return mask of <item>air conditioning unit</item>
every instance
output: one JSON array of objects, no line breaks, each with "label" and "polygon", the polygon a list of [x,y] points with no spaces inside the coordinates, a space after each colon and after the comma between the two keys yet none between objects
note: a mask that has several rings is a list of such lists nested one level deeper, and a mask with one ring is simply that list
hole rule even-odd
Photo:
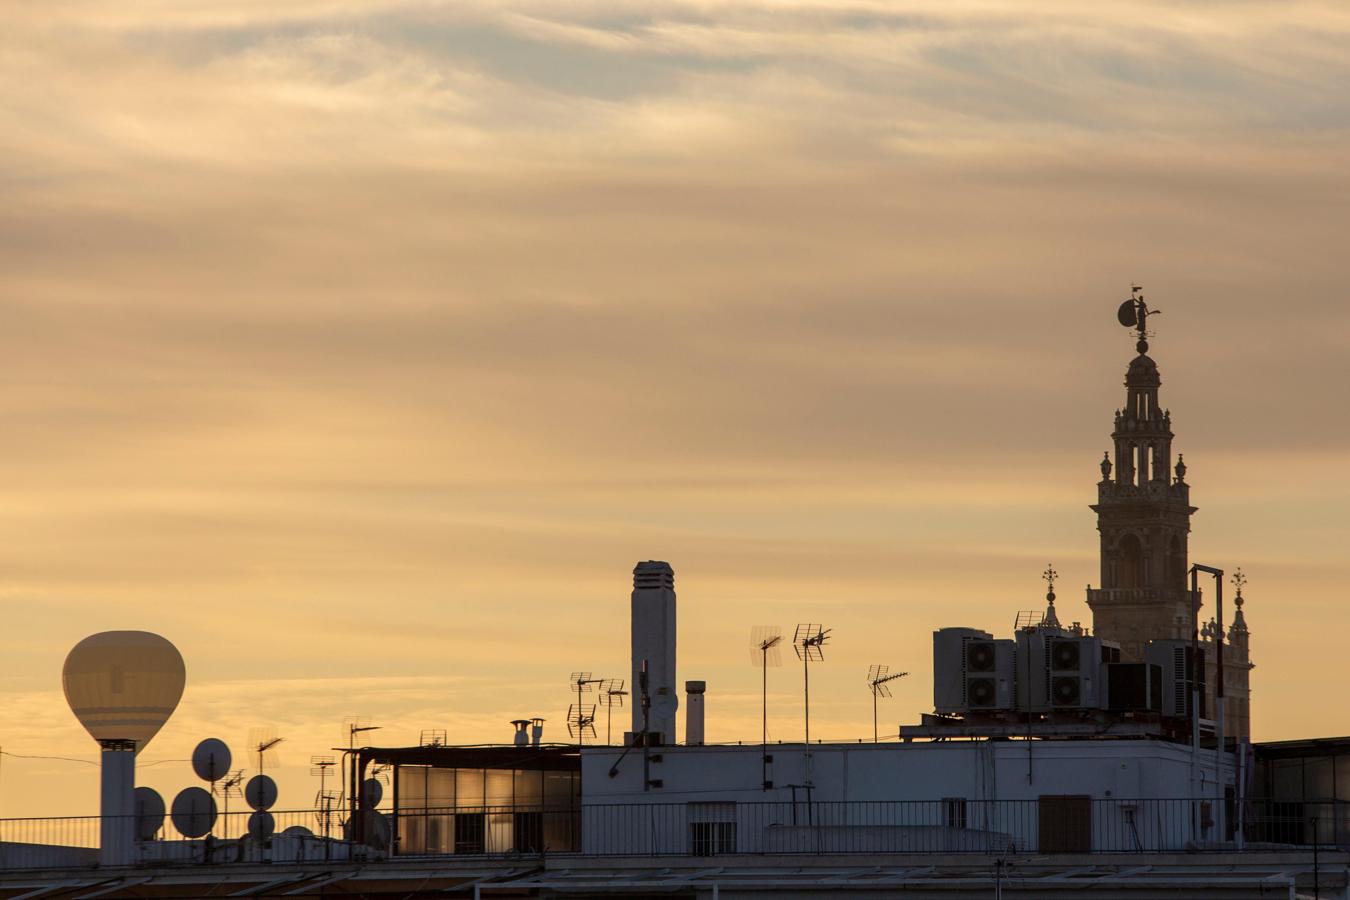
[{"label": "air conditioning unit", "polygon": [[1146,663],[1122,663],[1116,662],[1106,665],[1108,709],[1122,711],[1160,711],[1162,704],[1162,666]]},{"label": "air conditioning unit", "polygon": [[1100,708],[1103,700],[1101,675],[1103,652],[1101,639],[1056,630],[1044,629],[1020,632],[1017,636],[1017,657],[1015,665],[1018,708],[1035,712],[1091,708]]},{"label": "air conditioning unit", "polygon": [[1159,711],[1164,716],[1186,718],[1190,717],[1191,687],[1190,673],[1194,671],[1197,677],[1200,697],[1199,718],[1206,718],[1205,650],[1197,647],[1197,664],[1193,668],[1187,663],[1192,651],[1190,640],[1155,640],[1148,643],[1145,650],[1145,661],[1161,669],[1161,705]]},{"label": "air conditioning unit", "polygon": [[940,714],[964,713],[967,708],[967,644],[974,642],[992,642],[992,634],[978,629],[953,627],[934,631],[933,669],[934,673],[934,710]]},{"label": "air conditioning unit", "polygon": [[1005,639],[973,639],[965,641],[965,703],[969,710],[1006,710],[1013,708],[1014,694],[1014,641]]},{"label": "air conditioning unit", "polygon": [[1072,635],[1049,635],[1047,639],[1048,649],[1049,698],[1051,709],[1067,709],[1100,708],[1101,664],[1102,651],[1100,638]]}]

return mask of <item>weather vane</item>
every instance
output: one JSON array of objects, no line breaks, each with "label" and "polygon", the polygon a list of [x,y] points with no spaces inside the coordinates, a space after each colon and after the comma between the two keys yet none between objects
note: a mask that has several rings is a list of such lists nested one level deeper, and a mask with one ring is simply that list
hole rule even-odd
[{"label": "weather vane", "polygon": [[1137,328],[1138,332],[1137,351],[1142,354],[1148,352],[1146,325],[1148,316],[1160,314],[1161,310],[1150,310],[1142,293],[1143,288],[1139,285],[1131,285],[1131,298],[1123,302],[1118,309],[1118,321],[1127,328]]},{"label": "weather vane", "polygon": [[1236,587],[1236,600],[1239,606],[1241,605],[1243,587],[1244,587],[1248,580],[1240,568],[1235,570],[1230,582]]},{"label": "weather vane", "polygon": [[1047,598],[1053,601],[1054,595],[1054,587],[1055,581],[1058,577],[1058,574],[1051,564],[1048,564],[1046,569],[1042,576],[1043,580],[1047,581],[1048,587],[1048,591]]}]

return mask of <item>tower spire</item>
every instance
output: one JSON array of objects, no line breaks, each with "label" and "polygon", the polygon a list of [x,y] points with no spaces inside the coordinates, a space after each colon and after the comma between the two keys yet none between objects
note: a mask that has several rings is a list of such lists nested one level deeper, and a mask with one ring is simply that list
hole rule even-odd
[{"label": "tower spire", "polygon": [[1126,404],[1115,412],[1112,447],[1101,461],[1097,503],[1093,505],[1101,538],[1101,587],[1088,589],[1088,603],[1094,615],[1094,634],[1121,644],[1123,660],[1142,660],[1144,645],[1150,640],[1188,637],[1190,610],[1186,583],[1191,507],[1184,463],[1173,461],[1171,415],[1159,402],[1161,380],[1157,364],[1148,355],[1148,319],[1160,311],[1149,308],[1139,285],[1132,285],[1131,296],[1118,307],[1117,321],[1137,332],[1136,355],[1129,363],[1125,378]]},{"label": "tower spire", "polygon": [[1054,628],[1060,627],[1054,604],[1056,597],[1054,590],[1054,585],[1058,575],[1052,565],[1048,563],[1047,568],[1042,574],[1041,578],[1047,582],[1048,588],[1046,595],[1047,609],[1042,621],[1043,626]]}]

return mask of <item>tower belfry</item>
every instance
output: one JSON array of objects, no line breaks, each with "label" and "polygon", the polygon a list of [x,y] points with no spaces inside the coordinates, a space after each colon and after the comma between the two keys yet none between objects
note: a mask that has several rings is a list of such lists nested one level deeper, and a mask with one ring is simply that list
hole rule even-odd
[{"label": "tower belfry", "polygon": [[1112,436],[1114,452],[1107,452],[1102,459],[1097,503],[1090,507],[1097,513],[1100,536],[1100,587],[1087,589],[1087,602],[1093,613],[1095,635],[1120,643],[1122,660],[1142,661],[1148,640],[1190,638],[1191,616],[1187,578],[1190,517],[1197,509],[1190,505],[1185,463],[1180,456],[1173,465],[1170,412],[1159,405],[1160,376],[1156,363],[1148,356],[1147,319],[1159,311],[1149,309],[1137,286],[1117,314],[1121,324],[1138,329],[1137,356],[1130,362],[1125,379],[1126,395],[1124,407],[1116,411]]}]

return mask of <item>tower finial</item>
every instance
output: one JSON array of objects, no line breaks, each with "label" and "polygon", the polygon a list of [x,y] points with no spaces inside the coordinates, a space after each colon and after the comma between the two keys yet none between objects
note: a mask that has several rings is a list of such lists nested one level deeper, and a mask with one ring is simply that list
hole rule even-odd
[{"label": "tower finial", "polygon": [[1048,590],[1046,595],[1047,609],[1042,624],[1051,627],[1059,627],[1057,616],[1054,604],[1056,597],[1054,590],[1054,583],[1058,576],[1052,565],[1048,563],[1046,568],[1041,577],[1048,583]]},{"label": "tower finial", "polygon": [[1160,314],[1161,310],[1150,310],[1142,293],[1143,287],[1132,283],[1131,290],[1131,297],[1122,303],[1118,310],[1118,320],[1123,326],[1138,329],[1138,339],[1136,345],[1137,352],[1141,354],[1147,353],[1149,346],[1147,342],[1147,318],[1151,315]]},{"label": "tower finial", "polygon": [[1242,594],[1243,588],[1247,582],[1247,578],[1243,573],[1240,567],[1235,570],[1230,582],[1236,587],[1236,595],[1234,601],[1235,604],[1240,610],[1244,602]]}]

